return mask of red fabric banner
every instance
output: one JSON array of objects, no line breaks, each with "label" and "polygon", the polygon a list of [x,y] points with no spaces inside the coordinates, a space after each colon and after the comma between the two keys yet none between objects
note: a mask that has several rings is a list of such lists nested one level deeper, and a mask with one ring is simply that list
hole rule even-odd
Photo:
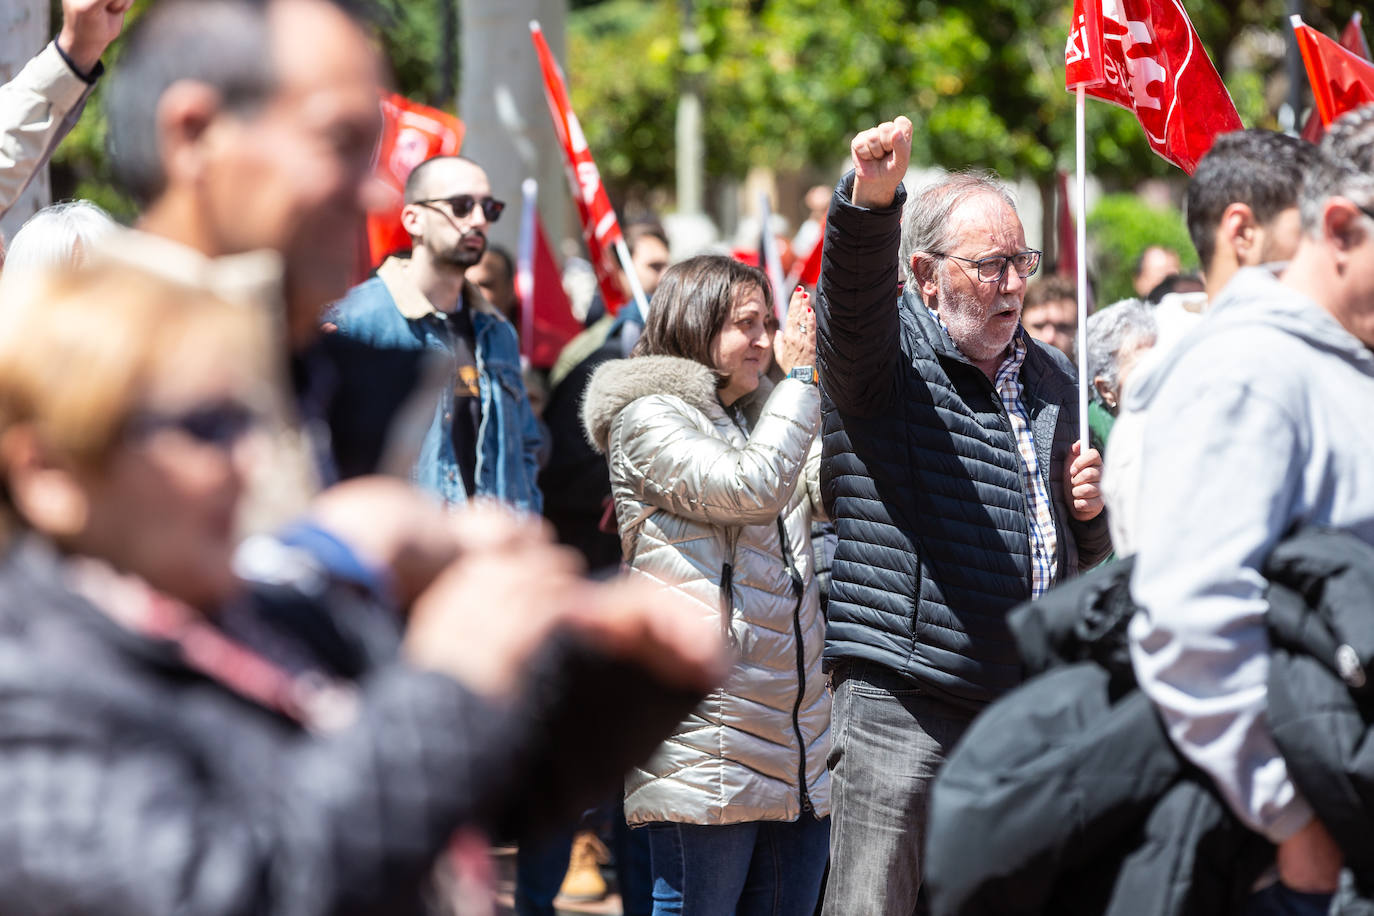
[{"label": "red fabric banner", "polygon": [[1293,25],[1306,70],[1313,90],[1315,105],[1323,126],[1327,127],[1345,112],[1374,101],[1374,63],[1362,58],[1320,32],[1304,24],[1295,15]]},{"label": "red fabric banner", "polygon": [[370,213],[367,220],[368,255],[373,269],[394,252],[411,249],[411,240],[400,223],[404,185],[411,171],[423,161],[438,156],[458,154],[466,130],[459,119],[443,111],[413,102],[396,94],[382,93],[383,128],[373,175],[395,192],[394,205],[386,210]]},{"label": "red fabric banner", "polygon": [[582,227],[584,240],[608,314],[615,314],[629,298],[620,281],[615,246],[624,237],[576,115],[571,106],[563,76],[537,23],[531,22],[531,38],[538,56],[555,131],[563,151],[569,179]]},{"label": "red fabric banner", "polygon": [[1243,127],[1226,88],[1211,63],[1179,0],[1075,0],[1072,29],[1066,47],[1066,85],[1071,91],[1081,85],[1087,95],[1119,106],[1135,113],[1153,150],[1191,175],[1217,135]]},{"label": "red fabric banner", "polygon": [[522,243],[517,260],[516,292],[522,304],[521,350],[534,368],[547,369],[552,367],[564,346],[584,328],[574,315],[571,303],[562,285],[561,275],[537,213],[533,218],[533,232],[522,234]]},{"label": "red fabric banner", "polygon": [[[1339,41],[1340,45],[1367,61],[1372,57],[1362,29],[1362,14],[1356,11],[1342,32]],[[1301,133],[1302,138],[1317,144],[1325,133],[1325,127],[1315,104]]]}]

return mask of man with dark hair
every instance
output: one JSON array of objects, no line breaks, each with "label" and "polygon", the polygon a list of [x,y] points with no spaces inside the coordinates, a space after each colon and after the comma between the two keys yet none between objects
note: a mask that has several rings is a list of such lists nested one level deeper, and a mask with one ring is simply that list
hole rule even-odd
[{"label": "man with dark hair", "polygon": [[827,224],[817,317],[823,436],[822,495],[837,529],[825,656],[832,668],[833,704],[831,858],[824,913],[911,915],[917,908],[929,787],[945,756],[981,709],[1020,681],[1022,668],[1004,618],[1008,610],[1105,557],[1109,547],[1097,484],[1101,459],[1092,448],[1079,453],[1074,372],[1061,352],[1029,338],[1019,323],[1027,279],[1037,271],[1040,253],[1026,248],[1022,223],[1006,190],[990,176],[964,173],[945,176],[907,202],[902,180],[908,168],[913,127],[904,117],[855,136],[850,148],[855,169],[835,190]]},{"label": "man with dark hair", "polygon": [[481,496],[489,496],[524,510],[539,512],[542,498],[536,481],[542,437],[522,380],[517,336],[513,327],[466,277],[487,252],[487,227],[501,216],[506,204],[493,197],[486,171],[466,157],[447,156],[421,162],[408,178],[401,220],[413,243],[410,259],[389,258],[374,277],[350,291],[331,312],[330,321],[339,336],[385,349],[448,352],[454,361],[452,380],[439,397],[412,472],[413,480],[453,505]]},{"label": "man with dark hair", "polygon": [[502,246],[490,245],[477,264],[467,271],[467,277],[516,330],[518,336],[521,329],[520,318],[520,303],[515,286],[516,267],[512,257]]},{"label": "man with dark hair", "polygon": [[[1178,293],[1163,296],[1156,307],[1157,347],[1142,361],[1133,378],[1133,385],[1148,379],[1175,344],[1197,329],[1210,300],[1243,268],[1286,262],[1296,249],[1301,233],[1299,198],[1305,175],[1316,163],[1316,148],[1305,140],[1270,131],[1254,129],[1229,133],[1218,138],[1188,183],[1184,203],[1189,229],[1202,266],[1205,295]],[[1110,512],[1113,540],[1119,556],[1133,551],[1135,522],[1141,502],[1140,480],[1144,430],[1142,418],[1135,414],[1126,398],[1114,425],[1103,485]]]},{"label": "man with dark hair", "polygon": [[1268,130],[1254,129],[1226,133],[1217,139],[1188,182],[1184,203],[1189,234],[1199,258],[1209,300],[1215,297],[1239,268],[1287,260],[1296,248],[1301,231],[1298,210],[1298,197],[1303,175],[1315,162],[1316,150],[1312,144],[1300,138]]},{"label": "man with dark hair", "polygon": [[[1153,375],[1126,391],[1127,405],[1144,416],[1144,451],[1136,535],[1138,545],[1130,592],[1141,607],[1129,628],[1132,662],[1141,687],[1158,708],[1170,737],[1183,756],[1209,776],[1223,799],[1242,823],[1276,843],[1278,881],[1248,913],[1326,913],[1329,901],[1309,896],[1334,891],[1343,855],[1303,794],[1328,791],[1316,780],[1297,787],[1289,771],[1297,762],[1280,755],[1269,717],[1271,643],[1265,624],[1269,604],[1262,567],[1277,544],[1298,529],[1338,528],[1374,545],[1374,426],[1369,421],[1374,387],[1374,106],[1365,106],[1335,121],[1308,169],[1300,195],[1301,238],[1282,273],[1249,268],[1236,272],[1196,330],[1177,344]],[[1340,796],[1333,809],[1344,813],[1349,796]],[[1333,786],[1348,776],[1333,772]],[[1313,621],[1314,632],[1331,624]]]}]

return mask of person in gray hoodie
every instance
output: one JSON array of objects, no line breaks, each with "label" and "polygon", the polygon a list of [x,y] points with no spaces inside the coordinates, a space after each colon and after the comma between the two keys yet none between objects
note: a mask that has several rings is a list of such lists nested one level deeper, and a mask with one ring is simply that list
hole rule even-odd
[{"label": "person in gray hoodie", "polygon": [[1269,658],[1262,563],[1277,543],[1296,528],[1335,526],[1374,544],[1374,244],[1374,106],[1366,106],[1334,123],[1311,167],[1300,200],[1303,236],[1295,255],[1280,275],[1258,268],[1241,270],[1222,292],[1198,329],[1171,351],[1165,364],[1127,396],[1129,407],[1145,415],[1137,557],[1130,590],[1141,608],[1129,627],[1132,661],[1142,688],[1159,708],[1171,738],[1183,755],[1207,773],[1241,822],[1277,844],[1277,881],[1255,897],[1250,912],[1325,912],[1323,897],[1336,887],[1342,855],[1293,782],[1266,723]]}]

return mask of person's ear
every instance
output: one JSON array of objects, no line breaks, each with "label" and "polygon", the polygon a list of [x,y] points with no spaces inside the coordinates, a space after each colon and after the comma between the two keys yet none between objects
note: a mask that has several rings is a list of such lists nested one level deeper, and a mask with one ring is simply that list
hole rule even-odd
[{"label": "person's ear", "polygon": [[221,110],[222,99],[219,92],[207,84],[192,80],[180,80],[166,89],[158,101],[156,117],[158,149],[168,187],[196,184],[203,175],[208,157],[206,140]]},{"label": "person's ear", "polygon": [[1118,405],[1118,399],[1117,392],[1110,386],[1106,380],[1100,377],[1095,377],[1093,384],[1100,398],[1107,407],[1114,411]]},{"label": "person's ear", "polygon": [[1242,265],[1254,264],[1250,257],[1257,257],[1260,249],[1260,227],[1249,205],[1233,201],[1224,211],[1217,232],[1218,249],[1227,248],[1234,252],[1236,261]]},{"label": "person's ear", "polygon": [[916,279],[923,301],[930,302],[938,297],[939,287],[937,259],[931,256],[918,253],[911,255],[911,267],[913,275]]},{"label": "person's ear", "polygon": [[86,492],[71,469],[54,460],[39,440],[34,429],[28,425],[19,425],[8,430],[0,440],[0,461],[3,465],[9,495],[15,509],[28,526],[41,533],[57,538],[74,536],[85,528],[89,515],[89,502]]},{"label": "person's ear", "polygon": [[420,207],[414,204],[406,204],[401,211],[401,223],[406,232],[414,239],[419,239],[422,235]]},{"label": "person's ear", "polygon": [[1329,199],[1323,207],[1322,218],[1323,233],[1339,254],[1338,269],[1350,251],[1363,243],[1368,235],[1367,228],[1361,212],[1353,203],[1343,197],[1336,196]]}]

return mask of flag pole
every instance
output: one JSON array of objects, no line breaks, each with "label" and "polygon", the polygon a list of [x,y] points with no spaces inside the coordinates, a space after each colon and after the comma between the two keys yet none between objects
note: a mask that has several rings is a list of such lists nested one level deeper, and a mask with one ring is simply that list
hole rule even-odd
[{"label": "flag pole", "polygon": [[1087,358],[1087,303],[1086,188],[1085,160],[1086,144],[1085,115],[1086,104],[1085,86],[1080,83],[1076,88],[1076,150],[1077,170],[1076,174],[1077,196],[1076,205],[1077,225],[1077,335],[1078,391],[1080,455],[1089,449],[1088,399],[1089,385]]},{"label": "flag pole", "polygon": [[517,287],[520,291],[521,305],[521,354],[528,359],[533,359],[535,301],[533,283],[536,221],[538,217],[537,210],[538,182],[533,178],[526,178],[522,183],[522,218],[519,235],[517,265]]},{"label": "flag pole", "polygon": [[623,237],[615,239],[615,250],[635,301],[641,313],[641,317],[647,320],[649,309],[647,296],[634,268],[628,248]]}]

